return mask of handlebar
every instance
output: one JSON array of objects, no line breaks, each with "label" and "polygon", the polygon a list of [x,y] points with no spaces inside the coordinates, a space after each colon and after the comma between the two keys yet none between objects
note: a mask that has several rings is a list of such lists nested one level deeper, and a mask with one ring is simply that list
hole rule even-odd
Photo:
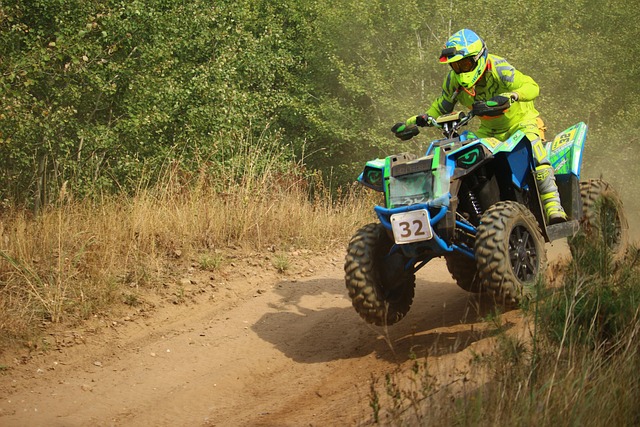
[{"label": "handlebar", "polygon": [[[442,129],[445,138],[449,139],[458,136],[457,130],[467,124],[476,116],[485,117],[493,117],[501,115],[508,109],[511,103],[510,99],[506,97],[496,97],[488,101],[478,101],[474,102],[470,112],[466,113],[459,111],[442,115],[437,118],[426,116],[428,125]],[[405,141],[419,134],[418,126],[415,124],[408,126],[404,123],[400,122],[395,124],[391,129],[397,137]],[[500,98],[504,98],[506,100],[501,104],[495,101]]]},{"label": "handlebar", "polygon": [[450,138],[457,136],[458,129],[468,124],[475,116],[486,117],[493,117],[501,115],[509,108],[510,104],[508,99],[504,103],[498,104],[494,101],[476,101],[472,106],[472,110],[465,114],[463,111],[454,112],[440,116],[433,121],[433,126],[442,129],[445,137]]}]

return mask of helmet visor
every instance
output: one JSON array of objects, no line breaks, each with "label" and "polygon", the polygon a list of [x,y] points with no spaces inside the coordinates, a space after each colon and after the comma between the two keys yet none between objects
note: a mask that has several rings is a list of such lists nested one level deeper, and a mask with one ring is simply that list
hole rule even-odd
[{"label": "helmet visor", "polygon": [[455,73],[459,74],[462,73],[466,73],[470,72],[475,69],[477,65],[477,61],[475,57],[469,56],[454,62],[450,62],[449,64]]}]

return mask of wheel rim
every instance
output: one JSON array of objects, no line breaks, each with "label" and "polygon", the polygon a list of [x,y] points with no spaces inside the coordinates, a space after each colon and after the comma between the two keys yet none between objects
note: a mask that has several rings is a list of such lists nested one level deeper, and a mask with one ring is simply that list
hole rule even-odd
[{"label": "wheel rim", "polygon": [[522,283],[534,278],[537,272],[538,256],[534,238],[526,227],[519,225],[514,227],[509,237],[509,254],[512,268],[515,275]]}]

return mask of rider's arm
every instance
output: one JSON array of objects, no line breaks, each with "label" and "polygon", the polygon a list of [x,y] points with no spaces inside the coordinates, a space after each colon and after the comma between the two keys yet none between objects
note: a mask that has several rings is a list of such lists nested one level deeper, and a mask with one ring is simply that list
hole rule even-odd
[{"label": "rider's arm", "polygon": [[524,74],[519,71],[514,69],[514,75],[513,82],[507,85],[511,92],[515,92],[518,96],[518,101],[525,102],[529,101],[533,101],[539,94],[539,87],[537,83],[529,76]]},{"label": "rider's arm", "polygon": [[539,85],[530,77],[517,70],[503,58],[495,55],[489,55],[491,61],[491,65],[501,84],[505,87],[506,91],[517,94],[517,100],[524,102],[533,101],[539,94]]},{"label": "rider's arm", "polygon": [[452,112],[455,105],[455,97],[456,89],[453,87],[454,85],[453,71],[450,71],[444,81],[442,88],[442,94],[437,98],[433,102],[426,114],[432,117],[437,117]]}]

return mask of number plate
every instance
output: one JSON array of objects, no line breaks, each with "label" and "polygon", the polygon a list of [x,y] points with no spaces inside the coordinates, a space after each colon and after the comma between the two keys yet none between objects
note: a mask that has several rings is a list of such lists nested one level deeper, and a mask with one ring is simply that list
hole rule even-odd
[{"label": "number plate", "polygon": [[416,241],[423,241],[431,239],[433,235],[432,229],[429,222],[427,211],[423,209],[391,215],[391,221],[395,242],[399,244],[415,242]]}]

